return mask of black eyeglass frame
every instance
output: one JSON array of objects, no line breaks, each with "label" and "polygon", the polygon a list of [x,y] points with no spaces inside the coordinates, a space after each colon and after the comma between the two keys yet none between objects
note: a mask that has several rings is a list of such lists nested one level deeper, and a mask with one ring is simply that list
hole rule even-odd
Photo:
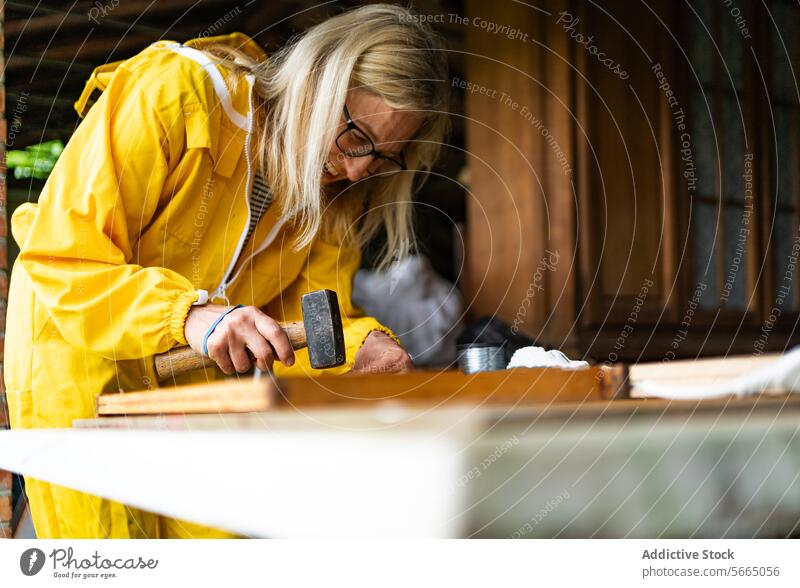
[{"label": "black eyeglass frame", "polygon": [[[347,127],[336,137],[336,144],[342,154],[349,158],[364,157],[371,156],[375,159],[383,159],[391,162],[399,166],[398,170],[383,173],[395,173],[401,171],[407,171],[407,167],[402,152],[399,160],[384,154],[376,150],[374,142],[368,134],[353,121],[346,104],[343,110]],[[339,141],[342,136],[352,130],[358,131],[369,143],[372,149],[368,152],[363,154],[353,155],[349,154],[340,146]]]}]

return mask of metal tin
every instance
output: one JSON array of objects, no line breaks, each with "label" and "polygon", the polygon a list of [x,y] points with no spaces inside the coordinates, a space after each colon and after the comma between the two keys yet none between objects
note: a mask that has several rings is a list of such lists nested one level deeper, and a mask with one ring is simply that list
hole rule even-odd
[{"label": "metal tin", "polygon": [[458,345],[458,359],[459,369],[466,374],[470,374],[485,371],[505,370],[507,364],[503,347],[499,345],[489,344],[472,343],[465,345]]}]

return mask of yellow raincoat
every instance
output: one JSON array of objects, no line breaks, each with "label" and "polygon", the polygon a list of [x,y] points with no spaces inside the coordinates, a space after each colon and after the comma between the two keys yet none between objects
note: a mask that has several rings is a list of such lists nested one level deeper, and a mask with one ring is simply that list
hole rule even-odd
[{"label": "yellow raincoat", "polygon": [[[338,291],[345,331],[347,362],[338,372],[350,370],[356,352],[372,329],[392,333],[351,304],[352,277],[360,262],[360,252],[318,240],[309,249],[293,251],[290,223],[283,224],[277,204],[266,211],[246,247],[242,244],[249,219],[248,193],[252,182],[255,140],[251,140],[251,80],[242,78],[235,88],[198,48],[209,42],[227,42],[262,60],[267,56],[247,37],[239,33],[181,44],[161,40],[130,59],[97,68],[75,108],[86,117],[67,145],[36,204],[22,205],[12,217],[12,232],[21,249],[10,282],[4,373],[13,428],[70,427],[73,419],[94,417],[96,395],[105,392],[156,387],[152,356],[185,343],[184,320],[192,304],[206,301],[260,306],[277,320],[301,320],[300,297],[306,292],[326,287]],[[27,489],[36,532],[42,538],[190,536],[217,537],[225,533],[158,516],[30,478]],[[276,363],[276,374],[312,374],[306,351],[299,351],[291,369]],[[217,369],[188,375],[183,381],[222,376]],[[87,100],[95,90],[103,91],[96,103],[84,113]]]}]

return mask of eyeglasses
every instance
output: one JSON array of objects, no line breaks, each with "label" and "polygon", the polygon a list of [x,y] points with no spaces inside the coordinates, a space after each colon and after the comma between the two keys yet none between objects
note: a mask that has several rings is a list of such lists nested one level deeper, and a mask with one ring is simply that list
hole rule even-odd
[{"label": "eyeglasses", "polygon": [[375,149],[375,145],[371,138],[360,128],[356,124],[352,119],[346,105],[344,105],[344,114],[347,128],[339,134],[336,140],[336,145],[343,154],[349,158],[373,156],[374,160],[370,165],[369,175],[379,174],[385,175],[407,170],[402,153],[399,159],[383,154]]}]

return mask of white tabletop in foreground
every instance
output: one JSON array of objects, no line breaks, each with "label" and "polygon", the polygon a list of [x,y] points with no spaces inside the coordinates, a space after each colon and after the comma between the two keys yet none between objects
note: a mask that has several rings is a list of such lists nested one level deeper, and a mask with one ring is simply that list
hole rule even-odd
[{"label": "white tabletop in foreground", "polygon": [[329,410],[300,413],[292,411],[245,415],[119,419],[78,423],[79,429],[0,432],[0,467],[130,504],[143,509],[259,537],[382,536],[450,537],[480,536],[487,537],[720,537],[783,536],[800,531],[800,420],[796,409],[714,414],[615,414],[565,412],[556,418],[531,409],[449,409],[425,410],[390,407],[374,410]]}]

